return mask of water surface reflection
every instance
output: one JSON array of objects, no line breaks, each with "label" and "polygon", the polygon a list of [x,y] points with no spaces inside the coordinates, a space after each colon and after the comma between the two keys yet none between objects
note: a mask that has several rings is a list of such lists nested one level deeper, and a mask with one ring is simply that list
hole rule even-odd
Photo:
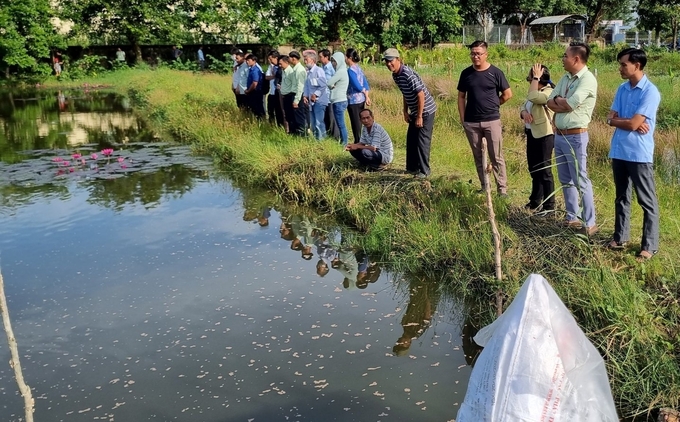
[{"label": "water surface reflection", "polygon": [[[272,196],[236,188],[216,170],[197,169],[194,163],[179,163],[110,180],[68,178],[60,182],[28,187],[11,183],[0,186],[0,260],[25,374],[36,398],[36,421],[109,421],[342,420],[452,420],[463,397],[469,371],[462,349],[461,333],[463,305],[450,297],[443,298],[437,284],[420,277],[398,274],[351,246],[349,232],[324,216],[282,204]],[[0,421],[18,421],[24,413],[9,366],[0,364]],[[8,350],[0,345],[0,361],[8,362]]]}]

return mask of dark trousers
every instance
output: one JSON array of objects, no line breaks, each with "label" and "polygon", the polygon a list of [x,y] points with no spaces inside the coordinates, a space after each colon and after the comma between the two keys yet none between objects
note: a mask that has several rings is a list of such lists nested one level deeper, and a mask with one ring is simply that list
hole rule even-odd
[{"label": "dark trousers", "polygon": [[327,131],[327,135],[336,139],[340,139],[341,137],[339,128],[336,123],[334,114],[332,104],[329,104],[326,108],[325,112],[324,121]]},{"label": "dark trousers", "polygon": [[301,100],[297,108],[293,107],[293,103],[295,98],[295,93],[284,95],[284,114],[289,127],[289,133],[301,136],[306,136],[306,127],[308,110],[306,106]]},{"label": "dark trousers", "polygon": [[299,136],[306,136],[307,132],[307,126],[309,119],[309,109],[302,100],[299,103],[297,108],[294,108],[294,115],[297,127],[295,131],[290,132],[296,134]]},{"label": "dark trousers", "polygon": [[653,163],[639,163],[621,160],[613,159],[612,164],[616,195],[615,202],[615,223],[614,240],[618,242],[626,242],[630,240],[630,219],[632,195],[632,189],[634,188],[637,196],[637,200],[643,211],[643,224],[641,249],[650,252],[657,251],[659,247],[659,210],[657,197],[655,189]]},{"label": "dark trousers", "polygon": [[382,164],[382,154],[378,151],[373,151],[369,149],[365,148],[364,149],[350,150],[350,154],[356,159],[358,160],[360,164],[376,168]]},{"label": "dark trousers", "polygon": [[551,134],[540,138],[535,138],[532,134],[531,130],[525,129],[527,139],[526,152],[528,167],[532,180],[532,190],[529,199],[529,208],[536,209],[540,206],[546,211],[555,209],[554,182],[551,163],[554,146],[554,135]]},{"label": "dark trousers", "polygon": [[295,95],[294,93],[283,95],[283,107],[285,120],[288,125],[288,133],[292,134],[296,133],[297,127],[295,117],[295,110],[293,106],[293,103]]},{"label": "dark trousers", "polygon": [[358,143],[361,135],[362,123],[361,125],[360,115],[361,111],[365,109],[365,102],[358,104],[352,104],[348,105],[347,109],[350,121],[350,124],[354,141],[354,143]]},{"label": "dark trousers", "polygon": [[259,91],[253,91],[247,95],[248,106],[251,112],[259,119],[264,117],[265,115],[264,103],[262,93]]},{"label": "dark trousers", "polygon": [[415,123],[415,115],[411,115],[406,138],[406,171],[414,173],[421,173],[426,175],[430,175],[430,169],[429,162],[431,141],[434,123],[435,113],[423,115],[423,126],[419,128]]},{"label": "dark trousers", "polygon": [[236,94],[236,103],[238,108],[243,109],[247,109],[248,107],[246,95],[242,94]]},{"label": "dark trousers", "polygon": [[268,95],[267,100],[267,109],[270,123],[274,125],[274,121],[278,126],[284,127],[284,119],[282,105],[280,98],[280,94],[278,89],[274,95]]}]

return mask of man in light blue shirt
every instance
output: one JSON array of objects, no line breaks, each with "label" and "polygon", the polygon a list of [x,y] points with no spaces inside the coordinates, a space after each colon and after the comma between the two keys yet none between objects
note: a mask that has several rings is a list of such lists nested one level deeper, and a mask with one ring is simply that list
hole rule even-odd
[{"label": "man in light blue shirt", "polygon": [[[328,136],[338,139],[341,137],[338,125],[336,124],[332,104],[329,104],[326,109],[324,120]],[[326,76],[326,80],[330,81],[335,74],[336,71],[331,61],[331,53],[328,49],[324,49],[319,52],[319,59],[323,67]]]},{"label": "man in light blue shirt", "polygon": [[323,139],[326,135],[326,128],[324,120],[325,112],[329,102],[329,91],[324,70],[317,65],[317,53],[312,50],[308,50],[303,53],[305,65],[308,70],[303,93],[303,99],[305,104],[309,107],[310,113],[312,131],[317,140]]},{"label": "man in light blue shirt", "polygon": [[201,47],[200,45],[197,54],[198,62],[199,66],[199,70],[202,71],[205,69],[205,58],[202,45]]},{"label": "man in light blue shirt", "polygon": [[646,53],[641,49],[629,48],[620,52],[617,57],[621,77],[628,80],[620,85],[616,93],[613,104],[607,118],[607,123],[616,128],[612,138],[609,158],[611,158],[616,191],[615,206],[615,227],[613,239],[607,246],[612,249],[623,249],[630,238],[630,222],[632,187],[636,191],[638,202],[643,210],[643,227],[641,250],[637,256],[639,260],[649,259],[657,253],[659,246],[659,209],[655,187],[653,163],[654,141],[653,135],[656,124],[656,116],[661,97],[657,87],[651,83],[643,71],[647,61]]}]

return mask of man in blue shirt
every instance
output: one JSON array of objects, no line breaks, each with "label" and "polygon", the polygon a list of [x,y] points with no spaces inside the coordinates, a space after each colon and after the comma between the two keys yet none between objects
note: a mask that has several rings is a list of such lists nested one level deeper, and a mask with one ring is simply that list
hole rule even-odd
[{"label": "man in blue shirt", "polygon": [[248,54],[246,57],[246,62],[249,68],[245,93],[248,99],[248,105],[252,113],[259,119],[263,118],[265,116],[264,103],[264,99],[262,94],[264,75],[261,68],[257,62],[258,58],[252,54]]},{"label": "man in blue shirt", "polygon": [[303,99],[310,111],[310,122],[313,133],[316,139],[323,139],[326,135],[326,128],[324,120],[325,112],[329,102],[330,96],[326,78],[324,70],[317,66],[317,53],[313,50],[306,50],[303,54],[305,65],[307,69],[307,75],[304,86]]},{"label": "man in blue shirt", "polygon": [[644,211],[641,250],[637,256],[639,260],[647,260],[657,253],[659,245],[659,210],[655,187],[653,163],[654,141],[653,135],[656,124],[656,116],[660,100],[660,94],[656,86],[651,83],[643,71],[647,61],[646,53],[639,49],[629,48],[620,52],[617,57],[621,78],[628,80],[620,85],[616,93],[613,104],[607,118],[607,123],[616,128],[612,138],[609,158],[611,158],[616,191],[615,208],[615,227],[613,239],[607,246],[612,249],[623,249],[630,238],[630,220],[632,187],[636,191],[638,202]]},{"label": "man in blue shirt", "polygon": [[197,54],[198,62],[200,71],[204,71],[205,67],[205,58],[202,45],[201,47],[200,45]]}]

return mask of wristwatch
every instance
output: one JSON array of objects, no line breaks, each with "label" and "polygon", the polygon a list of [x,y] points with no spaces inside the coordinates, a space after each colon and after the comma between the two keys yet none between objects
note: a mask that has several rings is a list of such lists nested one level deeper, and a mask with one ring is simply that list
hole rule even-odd
[{"label": "wristwatch", "polygon": [[541,79],[537,77],[533,77],[533,80],[539,81]]},{"label": "wristwatch", "polygon": [[611,126],[612,119],[611,121],[611,119],[607,119],[606,121],[607,125]]}]

